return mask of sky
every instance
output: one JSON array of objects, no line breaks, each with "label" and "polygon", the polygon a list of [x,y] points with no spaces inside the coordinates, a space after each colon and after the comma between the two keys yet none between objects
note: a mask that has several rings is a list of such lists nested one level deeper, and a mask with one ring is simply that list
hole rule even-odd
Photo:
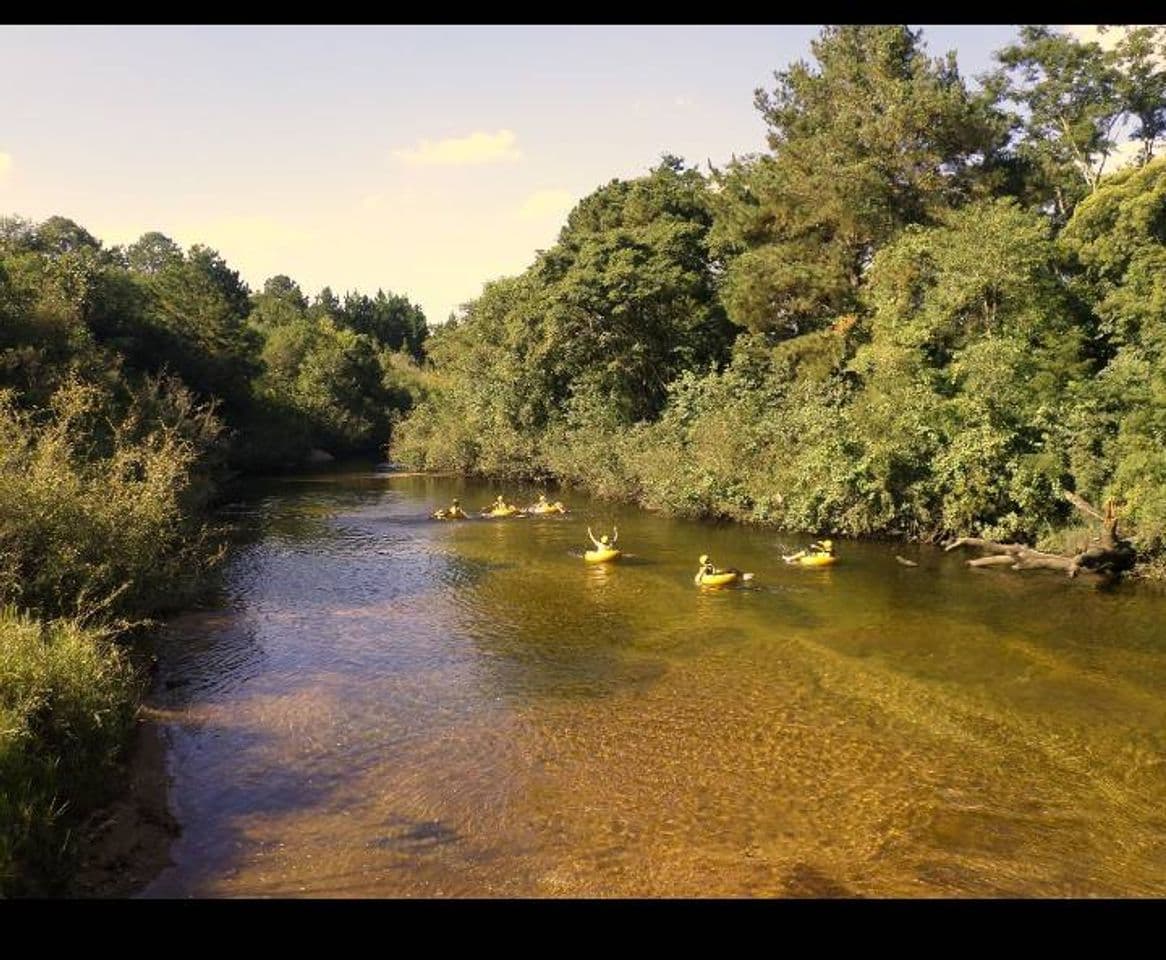
[{"label": "sky", "polygon": [[[764,149],[765,127],[752,102],[756,87],[772,88],[772,72],[809,57],[819,27],[798,26],[155,27],[0,26],[0,213],[39,221],[56,214],[72,218],[108,245],[132,242],[146,231],[159,230],[185,247],[202,242],[214,248],[257,290],[273,274],[288,274],[311,296],[323,288],[401,293],[422,306],[431,323],[441,321],[495,277],[518,273],[554,241],[572,205],[609,180],[643,175],[667,152],[703,166]],[[1018,35],[1012,26],[923,26],[931,55],[957,50],[961,72],[969,79],[992,67],[991,54]]]}]

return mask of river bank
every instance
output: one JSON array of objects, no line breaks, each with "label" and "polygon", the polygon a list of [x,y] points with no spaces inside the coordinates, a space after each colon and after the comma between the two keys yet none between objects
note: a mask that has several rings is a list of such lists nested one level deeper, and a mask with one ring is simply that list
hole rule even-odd
[{"label": "river bank", "polygon": [[169,777],[166,767],[167,747],[162,714],[146,706],[141,706],[123,765],[116,774],[124,786],[112,801],[93,813],[79,831],[77,866],[67,895],[80,898],[128,898],[139,892],[170,863],[170,847],[180,830],[169,809]]}]

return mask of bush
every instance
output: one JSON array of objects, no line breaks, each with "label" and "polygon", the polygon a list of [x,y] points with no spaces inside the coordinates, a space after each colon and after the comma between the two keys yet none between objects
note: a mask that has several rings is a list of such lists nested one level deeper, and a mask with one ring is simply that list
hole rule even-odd
[{"label": "bush", "polygon": [[41,894],[59,890],[67,879],[72,850],[71,831],[81,812],[105,798],[108,774],[132,724],[138,686],[125,655],[110,643],[106,633],[71,619],[42,623],[7,606],[0,609],[0,895]]},{"label": "bush", "polygon": [[111,398],[97,387],[72,381],[53,394],[51,411],[36,413],[19,409],[11,393],[0,392],[0,602],[10,602],[50,617],[104,611],[115,617],[139,617],[181,605],[197,587],[214,555],[205,530],[190,519],[191,513],[209,494],[209,480],[200,476],[199,465],[218,433],[218,424],[207,410],[192,405],[189,395],[176,385],[154,386],[138,395],[118,422],[110,419]]}]

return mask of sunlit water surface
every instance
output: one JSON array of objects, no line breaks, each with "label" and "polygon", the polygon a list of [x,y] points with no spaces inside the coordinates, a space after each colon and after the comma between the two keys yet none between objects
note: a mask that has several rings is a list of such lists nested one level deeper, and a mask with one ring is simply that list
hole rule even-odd
[{"label": "sunlit water surface", "polygon": [[[805,543],[775,531],[674,520],[569,494],[570,516],[439,524],[425,516],[455,495],[474,510],[501,492],[533,500],[532,492],[444,478],[388,475],[362,468],[257,485],[225,512],[240,529],[220,606],[175,618],[162,641],[154,705],[167,720],[172,808],[182,827],[170,867],[144,891],[151,896],[1163,896],[1166,892],[1166,596],[1142,586],[1103,591],[1049,574],[972,569],[935,548],[838,541],[843,563],[832,569],[791,568],[779,556]],[[749,588],[702,591],[691,580],[701,553],[757,574]],[[582,562],[588,522],[598,531],[617,523],[625,559],[607,567]]]}]

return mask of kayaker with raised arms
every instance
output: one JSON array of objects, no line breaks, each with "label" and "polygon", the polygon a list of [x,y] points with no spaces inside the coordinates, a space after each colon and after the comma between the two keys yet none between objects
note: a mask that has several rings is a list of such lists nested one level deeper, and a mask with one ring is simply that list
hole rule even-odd
[{"label": "kayaker with raised arms", "polygon": [[589,525],[587,531],[588,535],[597,551],[608,551],[614,549],[614,545],[618,538],[618,528],[613,526],[613,535],[610,539],[605,533],[598,541],[594,536]]}]

